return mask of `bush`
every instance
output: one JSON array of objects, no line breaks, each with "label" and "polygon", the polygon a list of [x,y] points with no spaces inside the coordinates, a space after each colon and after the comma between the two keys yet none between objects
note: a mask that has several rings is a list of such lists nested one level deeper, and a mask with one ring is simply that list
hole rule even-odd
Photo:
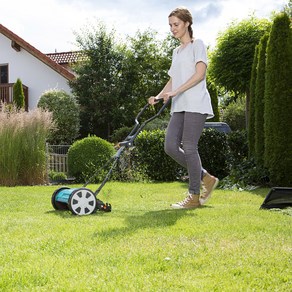
[{"label": "bush", "polygon": [[245,101],[244,99],[240,99],[235,102],[231,102],[224,110],[223,112],[222,121],[227,123],[233,131],[246,129],[246,125],[245,106]]},{"label": "bush", "polygon": [[230,153],[228,157],[228,160],[232,168],[238,165],[244,161],[248,158],[248,149],[247,134],[247,130],[240,130],[242,131],[237,130],[239,131],[234,131],[229,133],[226,137],[227,137],[227,142],[229,146]]},{"label": "bush", "polygon": [[[153,131],[144,131],[139,134],[136,140],[135,158],[136,168],[144,178],[157,181],[171,181],[176,180],[187,174],[186,168],[185,169],[170,158],[164,151],[165,131],[163,130],[155,130]],[[217,131],[213,129],[204,129],[198,145],[203,167],[220,178],[227,176],[229,172],[228,156],[229,152],[229,148],[226,139],[226,134]]]},{"label": "bush", "polygon": [[183,168],[179,165],[166,154],[164,150],[165,131],[157,129],[153,131],[142,131],[137,137],[135,141],[136,148],[136,152],[135,163],[137,164],[136,168],[141,174],[144,178],[157,181],[172,181],[177,179],[181,175]]},{"label": "bush", "polygon": [[[274,185],[292,187],[292,129],[291,125],[292,99],[292,40],[291,19],[287,14],[281,13],[275,17],[267,46],[266,68],[265,83],[265,93],[264,98],[265,102],[264,109],[264,164],[269,170],[271,180]],[[280,62],[284,65],[279,66]]]},{"label": "bush", "polygon": [[69,175],[75,177],[77,182],[82,182],[86,181],[93,176],[91,183],[97,183],[101,181],[105,176],[107,171],[103,167],[109,160],[113,155],[115,151],[113,145],[106,141],[101,138],[95,136],[91,136],[75,142],[70,147],[68,151],[68,163]]},{"label": "bush", "polygon": [[18,110],[24,108],[25,104],[25,97],[21,80],[18,78],[16,82],[13,87],[13,102]]},{"label": "bush", "polygon": [[223,133],[211,128],[207,129],[204,129],[201,138],[200,138],[198,147],[201,159],[202,165],[207,171],[221,179],[229,174],[229,167],[228,158],[230,154],[229,148],[226,137],[228,134]]},{"label": "bush", "polygon": [[50,171],[49,174],[49,178],[50,180],[55,182],[62,181],[66,180],[67,178],[66,174],[62,172],[60,172]]},{"label": "bush", "polygon": [[71,144],[78,135],[80,126],[79,111],[79,106],[74,98],[64,91],[60,90],[51,90],[44,93],[41,97],[38,103],[38,107],[45,109],[53,113],[53,120],[55,124],[55,129],[51,131],[48,143],[58,145],[61,144]]},{"label": "bush", "polygon": [[127,126],[120,128],[114,131],[110,138],[110,140],[112,143],[116,143],[124,141],[124,140],[130,133],[133,127],[125,127]]},{"label": "bush", "polygon": [[237,188],[247,188],[250,186],[265,186],[265,187],[269,186],[270,180],[268,170],[263,167],[256,165],[254,159],[247,159],[242,161],[242,162],[238,164],[233,166],[228,177],[224,178],[224,180],[220,182],[220,187],[223,188],[227,188],[227,189],[236,187]]},{"label": "bush", "polygon": [[267,170],[263,167],[256,164],[253,158],[250,159],[248,156],[248,148],[247,133],[246,129],[241,131],[236,131],[232,132],[227,135],[227,140],[229,147],[230,152],[229,153],[228,161],[230,165],[230,172],[228,176],[224,180],[219,183],[222,188],[229,188],[233,187],[242,188],[247,188],[250,186],[267,186],[269,183],[269,174]]}]

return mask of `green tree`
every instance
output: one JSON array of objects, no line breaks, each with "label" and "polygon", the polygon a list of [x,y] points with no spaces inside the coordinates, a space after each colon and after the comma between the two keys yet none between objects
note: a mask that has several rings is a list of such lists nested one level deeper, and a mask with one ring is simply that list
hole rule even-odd
[{"label": "green tree", "polygon": [[77,35],[76,40],[81,49],[84,53],[83,61],[79,63],[74,68],[78,77],[69,83],[72,89],[73,93],[77,98],[80,108],[81,127],[80,132],[82,137],[88,136],[88,134],[94,134],[101,137],[108,137],[113,129],[114,118],[115,112],[119,113],[122,109],[121,107],[122,99],[121,93],[123,88],[123,78],[121,69],[123,60],[122,48],[118,50],[114,40],[114,31],[108,33],[105,26],[100,22],[96,27],[92,27],[92,30],[87,30]]},{"label": "green tree", "polygon": [[288,0],[290,1],[286,4],[288,5],[285,5],[284,9],[284,13],[285,11],[291,19],[292,17],[292,0]]},{"label": "green tree", "polygon": [[18,78],[16,82],[13,86],[13,101],[18,110],[24,108],[25,102],[25,98],[22,83],[20,79]]},{"label": "green tree", "polygon": [[[128,112],[128,121],[124,126],[129,126],[133,124],[133,112],[138,112],[140,108],[144,106],[150,96],[158,94],[162,89],[169,77],[167,73],[171,63],[171,59],[172,51],[176,44],[173,38],[168,37],[164,40],[160,40],[156,31],[149,29],[143,32],[138,31],[134,37],[128,37],[128,54],[129,58],[127,61],[127,70],[124,70],[124,75],[126,71],[130,75],[126,78],[127,86],[126,86],[129,97],[127,101],[134,102],[135,107],[130,108],[127,104],[125,107],[130,109]],[[148,115],[153,115],[153,112],[159,109],[159,105],[155,107],[150,107],[148,112],[145,113],[145,118]]]},{"label": "green tree", "polygon": [[265,86],[265,107],[264,120],[265,142],[265,149],[264,162],[270,173],[270,178],[273,183],[279,185],[292,186],[292,130],[291,123],[292,101],[292,47],[291,24],[289,17],[286,13],[280,13],[275,18],[272,27],[267,47],[266,75]]},{"label": "green tree", "polygon": [[211,99],[212,106],[214,114],[214,116],[213,118],[208,120],[209,121],[218,122],[220,118],[218,103],[218,91],[214,84],[208,81],[208,78],[207,81],[207,88],[209,92]]},{"label": "green tree", "polygon": [[254,154],[256,161],[259,166],[263,166],[264,152],[264,139],[265,135],[264,128],[264,103],[265,85],[266,63],[266,56],[267,44],[269,36],[267,32],[261,39],[258,48],[258,55],[256,79],[255,90],[254,113],[254,126],[255,130],[254,137]]},{"label": "green tree", "polygon": [[251,74],[250,87],[250,99],[249,106],[248,127],[248,140],[249,156],[252,157],[254,156],[255,149],[255,101],[256,81],[257,74],[258,58],[258,51],[259,49],[258,44],[255,48],[255,52],[254,57]]},{"label": "green tree", "polygon": [[[270,24],[269,20],[263,19],[260,20],[252,16],[239,22],[232,22],[224,33],[219,34],[217,45],[210,55],[210,59],[209,74],[215,84],[227,92],[231,92],[235,95],[235,100],[241,95],[246,95],[246,103],[249,104],[249,91],[252,66],[255,50],[255,46],[258,44],[261,37],[265,32],[269,30]],[[246,115],[248,115],[248,105],[247,107],[247,111]]]},{"label": "green tree", "polygon": [[60,90],[49,90],[42,95],[38,103],[38,107],[52,112],[52,116],[54,124],[54,127],[51,131],[48,139],[48,143],[57,145],[62,144],[71,144],[78,136],[80,124],[79,111],[79,106],[75,98],[64,91]]},{"label": "green tree", "polygon": [[[97,27],[93,27],[91,31],[87,31],[81,35],[77,35],[77,42],[85,55],[84,61],[78,64],[75,69],[79,77],[70,83],[73,93],[77,98],[81,107],[81,137],[85,137],[89,134],[98,136],[108,140],[112,133],[119,128],[133,126],[135,116],[147,101],[148,97],[161,91],[168,77],[166,72],[170,66],[173,40],[169,38],[165,40],[158,40],[156,31],[148,30],[143,33],[139,32],[132,38],[129,37],[126,44],[115,42],[115,32],[108,33],[105,26],[99,22]],[[151,107],[146,114],[153,114],[152,111],[158,110]]]}]

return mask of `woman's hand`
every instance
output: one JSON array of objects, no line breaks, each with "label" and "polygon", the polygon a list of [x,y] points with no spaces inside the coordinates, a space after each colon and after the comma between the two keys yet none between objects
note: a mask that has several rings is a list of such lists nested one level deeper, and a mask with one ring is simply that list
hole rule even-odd
[{"label": "woman's hand", "polygon": [[152,96],[148,99],[148,103],[151,105],[154,105],[158,103],[160,100],[159,98]]},{"label": "woman's hand", "polygon": [[171,92],[167,92],[163,94],[162,95],[164,102],[165,103],[170,99],[178,94],[177,93],[176,91],[169,91]]}]

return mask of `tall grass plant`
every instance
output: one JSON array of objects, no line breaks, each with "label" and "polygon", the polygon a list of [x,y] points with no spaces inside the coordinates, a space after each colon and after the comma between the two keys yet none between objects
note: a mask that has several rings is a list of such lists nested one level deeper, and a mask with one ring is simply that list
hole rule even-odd
[{"label": "tall grass plant", "polygon": [[37,109],[27,112],[6,105],[2,105],[0,112],[0,185],[10,186],[21,185],[31,185],[44,183],[46,179],[46,164],[45,143],[49,130],[52,126],[51,113]]}]

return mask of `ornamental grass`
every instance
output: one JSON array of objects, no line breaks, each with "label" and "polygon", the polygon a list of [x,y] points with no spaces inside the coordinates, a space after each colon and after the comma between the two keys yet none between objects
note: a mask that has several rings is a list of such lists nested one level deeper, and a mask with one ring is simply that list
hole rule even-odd
[{"label": "ornamental grass", "polygon": [[41,184],[46,181],[46,150],[45,146],[46,138],[53,125],[51,113],[38,109],[32,110],[28,112],[18,110],[12,106],[2,104],[0,111],[0,185],[8,186],[23,185],[30,185]]}]

